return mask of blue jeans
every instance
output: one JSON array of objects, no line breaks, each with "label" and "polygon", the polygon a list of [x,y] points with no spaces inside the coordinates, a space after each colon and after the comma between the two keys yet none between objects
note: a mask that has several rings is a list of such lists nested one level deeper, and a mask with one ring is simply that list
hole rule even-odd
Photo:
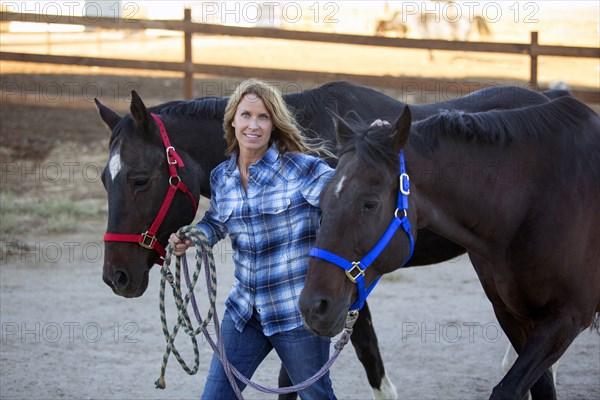
[{"label": "blue jeans", "polygon": [[[227,309],[221,323],[221,338],[224,342],[225,351],[228,361],[245,376],[250,378],[270,351],[275,349],[293,383],[298,384],[314,375],[329,360],[329,348],[330,340],[313,334],[303,327],[269,336],[263,334],[261,325],[255,313],[241,332],[236,329]],[[235,394],[225,373],[221,362],[215,354],[213,356],[202,396],[202,400],[236,399]],[[335,399],[328,371],[319,381],[299,392],[300,399]],[[243,390],[246,385],[237,380],[239,389]]]}]

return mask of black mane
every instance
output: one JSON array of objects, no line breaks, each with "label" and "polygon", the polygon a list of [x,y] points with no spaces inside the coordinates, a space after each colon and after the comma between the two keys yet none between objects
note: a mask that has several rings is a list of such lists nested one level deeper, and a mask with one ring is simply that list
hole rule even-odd
[{"label": "black mane", "polygon": [[174,117],[187,116],[196,116],[204,118],[208,118],[223,119],[225,107],[229,98],[227,97],[211,97],[198,98],[193,100],[173,101],[149,108],[153,112],[158,112],[166,116]]},{"label": "black mane", "polygon": [[[223,120],[224,116],[224,110],[228,100],[227,97],[209,97],[205,97],[192,100],[181,100],[168,102],[147,108],[150,112],[159,114],[163,116],[174,118],[187,116]],[[118,124],[116,129],[113,130],[109,143],[109,148],[112,148],[113,143],[126,132],[132,133],[135,132],[133,119],[131,114],[127,114]]]},{"label": "black mane", "polygon": [[535,140],[561,132],[565,129],[571,129],[585,119],[596,114],[588,107],[571,96],[556,99],[550,102],[518,109],[504,110],[493,110],[484,112],[470,113],[452,110],[445,110],[425,120],[413,124],[414,133],[410,135],[411,144],[420,151],[430,152],[438,148],[440,137],[483,144],[491,144],[508,145],[514,142],[521,142]]}]

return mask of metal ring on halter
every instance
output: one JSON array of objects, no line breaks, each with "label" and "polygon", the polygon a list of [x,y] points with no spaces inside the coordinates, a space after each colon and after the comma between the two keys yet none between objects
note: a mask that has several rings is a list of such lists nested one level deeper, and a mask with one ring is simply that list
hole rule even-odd
[{"label": "metal ring on halter", "polygon": [[[175,176],[171,176],[169,179],[169,184],[172,186],[176,186],[181,182],[181,178],[177,175]],[[175,183],[172,182],[173,178],[176,178],[177,180],[177,182]]]},{"label": "metal ring on halter", "polygon": [[404,218],[407,218],[407,210],[405,209],[401,210],[397,208],[394,213],[394,215],[396,218],[400,218],[398,216],[398,212],[401,211],[404,213]]}]

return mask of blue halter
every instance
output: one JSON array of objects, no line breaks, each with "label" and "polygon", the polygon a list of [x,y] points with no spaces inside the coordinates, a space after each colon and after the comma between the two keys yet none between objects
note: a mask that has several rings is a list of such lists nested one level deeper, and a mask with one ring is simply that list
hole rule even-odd
[{"label": "blue halter", "polygon": [[410,192],[410,186],[409,177],[406,171],[403,152],[401,151],[399,155],[400,161],[399,190],[397,202],[397,209],[395,210],[394,217],[383,235],[373,249],[359,261],[349,261],[326,250],[317,248],[312,248],[309,253],[309,256],[320,258],[344,269],[347,276],[351,281],[357,285],[358,299],[350,306],[350,310],[358,310],[362,308],[366,299],[380,279],[375,280],[369,287],[365,289],[364,277],[366,270],[371,264],[381,253],[389,243],[400,226],[408,236],[410,244],[410,252],[407,258],[402,265],[403,267],[412,256],[414,248],[414,241],[411,232],[411,225],[409,221],[407,211],[409,206],[408,199]]}]

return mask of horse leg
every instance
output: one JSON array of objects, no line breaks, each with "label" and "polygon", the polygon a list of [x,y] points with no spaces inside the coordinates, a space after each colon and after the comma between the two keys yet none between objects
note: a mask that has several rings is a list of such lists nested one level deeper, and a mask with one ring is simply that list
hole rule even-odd
[{"label": "horse leg", "polygon": [[[560,327],[552,332],[557,336],[547,341],[543,333],[552,331],[552,323],[560,321],[561,311],[550,307],[550,314],[546,316],[546,324],[542,314],[536,321],[517,317],[510,310],[499,295],[494,276],[490,272],[495,267],[469,251],[469,256],[479,278],[486,295],[492,303],[494,312],[499,323],[514,349],[513,352],[519,355],[513,363],[508,364],[507,356],[511,353],[511,349],[507,350],[503,363],[503,367],[507,367],[508,371],[502,380],[494,389],[490,398],[495,399],[505,398],[523,400],[535,383],[536,387],[531,393],[535,398],[541,393],[549,393],[546,397],[550,399],[555,398],[555,390],[553,382],[544,376],[550,366],[557,360],[572,341],[577,336],[577,332],[556,356],[552,344],[566,336],[561,336]],[[564,318],[565,321],[573,321],[573,318]],[[544,363],[549,363],[544,369]]]},{"label": "horse leg", "polygon": [[[283,364],[281,364],[278,380],[278,385],[281,389],[281,387],[288,387],[293,385],[293,384]],[[295,392],[285,394],[278,394],[278,400],[297,400],[297,393]]]},{"label": "horse leg", "polygon": [[[518,355],[512,344],[509,343],[501,364],[503,373],[506,374],[510,369],[516,360]],[[531,400],[531,395],[528,391],[523,400]]]},{"label": "horse leg", "polygon": [[549,399],[553,398],[556,399],[556,391],[552,373],[551,369],[547,369],[538,380],[531,388],[529,392],[528,392],[533,400],[540,399]]},{"label": "horse leg", "polygon": [[[516,351],[513,346],[509,343],[506,350],[505,355],[502,361],[502,371],[506,374],[514,363],[518,355]],[[553,364],[551,369],[552,377],[555,387],[557,380],[557,375],[558,361]],[[531,395],[529,391],[524,399],[527,400],[531,400]]]},{"label": "horse leg", "polygon": [[397,395],[396,388],[386,375],[378,344],[378,340],[372,322],[370,311],[366,302],[361,310],[358,318],[355,323],[353,332],[350,338],[356,353],[365,370],[369,383],[371,387],[374,399],[398,399]]},{"label": "horse leg", "polygon": [[535,323],[531,333],[524,342],[520,351],[519,333],[515,331],[515,325],[506,324],[506,318],[499,318],[500,323],[519,353],[516,361],[502,380],[493,390],[491,399],[522,399],[530,389],[533,399],[556,399],[556,393],[550,368],[562,355],[567,348],[577,336],[580,331],[580,325],[574,323],[574,314],[565,309],[561,311],[555,310],[545,317],[538,319]]},{"label": "horse leg", "polygon": [[[496,315],[502,326],[511,326],[510,330],[504,330],[511,341],[509,344],[502,362],[502,368],[504,373],[506,374],[514,364],[519,355],[512,342],[517,344],[518,348],[522,348],[523,344],[526,340],[526,332],[518,325],[518,321],[509,313],[505,311],[501,311],[495,308]],[[532,400],[532,392],[549,393],[547,392],[554,393],[555,390],[554,381],[557,362],[552,367],[552,376],[550,381],[548,378],[549,371],[546,371],[534,385],[530,391],[527,391],[522,400]]]}]

